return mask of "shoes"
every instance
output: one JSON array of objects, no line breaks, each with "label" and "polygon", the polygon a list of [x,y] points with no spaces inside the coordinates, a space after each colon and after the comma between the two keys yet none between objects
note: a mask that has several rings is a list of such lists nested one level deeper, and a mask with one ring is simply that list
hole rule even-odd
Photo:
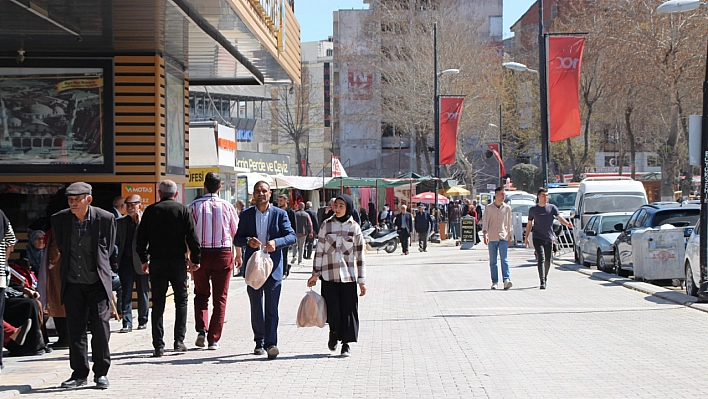
[{"label": "shoes", "polygon": [[329,334],[328,347],[330,351],[336,351],[338,344],[337,336],[336,333],[334,333],[330,332]]},{"label": "shoes", "polygon": [[17,330],[16,332],[16,336],[12,339],[16,344],[20,346],[24,345],[26,339],[30,329],[32,325],[32,321],[31,319],[27,319]]},{"label": "shoes", "polygon": [[303,263],[299,263],[298,266],[298,267],[302,267],[305,265]]},{"label": "shoes", "polygon": [[139,330],[143,330],[147,329],[147,328],[146,324],[141,324],[136,328]]},{"label": "shoes", "polygon": [[277,347],[278,346],[272,345],[267,349],[268,360],[273,360],[279,355],[279,351]]},{"label": "shoes", "polygon": [[69,348],[69,344],[68,342],[64,342],[58,341],[50,345],[54,349],[67,349]]},{"label": "shoes", "polygon": [[256,345],[256,346],[253,353],[255,354],[253,355],[262,355],[266,354],[266,352],[262,345]]},{"label": "shoes", "polygon": [[96,388],[101,389],[107,389],[109,386],[109,381],[106,376],[99,376],[101,377],[96,377],[95,376],[94,381],[96,384]]},{"label": "shoes", "polygon": [[54,350],[50,347],[49,346],[45,346],[43,350],[44,350],[44,353],[52,353],[53,351]]},{"label": "shoes", "polygon": [[208,350],[218,350],[220,347],[219,343],[215,343],[217,342],[213,343],[209,343],[208,346]]},{"label": "shoes", "polygon": [[341,352],[341,356],[344,357],[348,357],[351,355],[351,351],[349,346],[348,343],[343,343],[342,345]]},{"label": "shoes", "polygon": [[423,251],[422,247],[419,247],[419,252],[423,252]]},{"label": "shoes", "polygon": [[511,281],[512,280],[507,280],[505,281],[504,282],[504,290],[510,290],[508,289],[512,288],[513,284]]},{"label": "shoes", "polygon": [[544,279],[543,278],[540,282],[540,286],[539,288],[543,290],[547,289],[546,288],[546,280]]},{"label": "shoes", "polygon": [[152,356],[153,357],[162,357],[164,354],[164,348],[155,348],[153,353]]},{"label": "shoes", "polygon": [[188,350],[188,349],[185,344],[181,341],[175,341],[174,346],[174,351],[179,352],[187,352]]},{"label": "shoes", "polygon": [[132,332],[132,328],[130,327],[124,327],[119,330],[119,333],[127,333]]},{"label": "shoes", "polygon": [[496,290],[498,287],[498,283],[493,283],[491,287],[492,290]]},{"label": "shoes", "polygon": [[195,342],[195,345],[198,347],[205,347],[206,335],[207,334],[203,331],[199,332],[198,336]]},{"label": "shoes", "polygon": [[61,383],[61,387],[64,388],[74,388],[86,385],[87,384],[87,380],[85,379],[75,378],[71,378]]},{"label": "shoes", "polygon": [[424,249],[423,252],[427,252],[427,249]]}]

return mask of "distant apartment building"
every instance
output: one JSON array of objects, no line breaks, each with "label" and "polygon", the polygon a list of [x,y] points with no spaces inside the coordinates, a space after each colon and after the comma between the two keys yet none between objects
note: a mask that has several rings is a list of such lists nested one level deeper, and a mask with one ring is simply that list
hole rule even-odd
[{"label": "distant apartment building", "polygon": [[[367,63],[381,54],[382,39],[379,31],[372,28],[371,24],[386,25],[387,21],[371,21],[378,7],[394,4],[413,4],[418,12],[424,13],[438,2],[432,0],[363,0],[371,8],[360,10],[335,10],[333,22],[334,53],[332,84],[333,93],[332,104],[332,133],[334,154],[340,157],[349,176],[374,177],[393,177],[401,173],[415,172],[420,173],[433,173],[426,170],[419,170],[415,162],[415,143],[395,132],[394,127],[381,117],[381,98],[387,95],[381,92],[381,74],[367,67]],[[502,41],[502,0],[457,0],[458,15],[483,22],[478,26],[478,34],[486,38],[488,42],[500,46]],[[431,34],[430,46],[432,50],[433,43]],[[446,21],[438,21],[440,26]]]}]

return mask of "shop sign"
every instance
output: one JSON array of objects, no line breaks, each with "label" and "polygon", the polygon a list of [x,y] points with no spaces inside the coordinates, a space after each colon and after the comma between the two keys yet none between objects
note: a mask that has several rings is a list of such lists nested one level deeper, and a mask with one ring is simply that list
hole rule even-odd
[{"label": "shop sign", "polygon": [[189,182],[184,187],[191,188],[199,188],[203,187],[205,178],[207,173],[211,172],[218,173],[218,168],[189,168]]},{"label": "shop sign", "polygon": [[125,183],[121,185],[122,197],[126,198],[132,195],[138,195],[141,197],[143,209],[149,205],[156,203],[157,189],[155,183],[137,183],[135,184]]},{"label": "shop sign", "polygon": [[290,164],[290,157],[286,155],[272,154],[242,151],[237,151],[237,167],[242,168],[248,168],[251,172],[258,173],[264,173],[270,175],[275,175],[279,174],[286,175],[292,175],[289,168]]}]

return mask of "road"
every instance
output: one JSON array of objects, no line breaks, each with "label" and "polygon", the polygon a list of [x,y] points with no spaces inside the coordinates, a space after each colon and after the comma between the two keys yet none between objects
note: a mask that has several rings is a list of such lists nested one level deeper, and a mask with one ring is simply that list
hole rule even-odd
[{"label": "road", "polygon": [[[510,249],[513,289],[491,291],[486,247],[461,252],[457,247],[433,244],[427,253],[412,252],[409,256],[373,252],[368,254],[367,295],[360,299],[360,342],[352,345],[352,356],[346,359],[330,353],[326,346],[328,329],[298,328],[294,321],[299,302],[306,291],[307,267],[296,268],[284,283],[280,309],[279,346],[282,354],[274,361],[252,355],[253,343],[243,279],[232,280],[225,330],[218,352],[194,349],[193,318],[189,318],[187,343],[191,350],[183,354],[168,352],[164,358],[151,359],[150,330],[112,335],[113,364],[109,374],[111,386],[106,392],[92,389],[63,390],[57,386],[70,375],[67,351],[58,351],[41,357],[9,358],[0,378],[0,398],[18,397],[20,391],[37,398],[126,398],[190,398],[201,397],[224,398],[363,398],[471,398],[692,398],[708,396],[708,373],[698,360],[708,357],[705,333],[708,329],[708,313],[605,280],[606,275],[560,261],[550,272],[547,291],[539,290],[537,273],[531,250],[520,248]],[[171,332],[173,313],[169,307],[166,330]],[[120,328],[119,322],[111,322],[114,332]]]}]

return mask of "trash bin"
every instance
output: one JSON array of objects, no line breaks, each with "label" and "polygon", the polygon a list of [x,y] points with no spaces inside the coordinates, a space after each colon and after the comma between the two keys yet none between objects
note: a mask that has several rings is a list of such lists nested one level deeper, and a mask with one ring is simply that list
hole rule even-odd
[{"label": "trash bin", "polygon": [[649,229],[635,232],[632,236],[632,255],[634,279],[644,281],[676,279],[685,279],[683,264],[685,252],[684,228],[663,228],[661,229]]},{"label": "trash bin", "polygon": [[446,233],[447,229],[447,222],[439,222],[439,229],[440,239],[443,240],[447,239]]}]

